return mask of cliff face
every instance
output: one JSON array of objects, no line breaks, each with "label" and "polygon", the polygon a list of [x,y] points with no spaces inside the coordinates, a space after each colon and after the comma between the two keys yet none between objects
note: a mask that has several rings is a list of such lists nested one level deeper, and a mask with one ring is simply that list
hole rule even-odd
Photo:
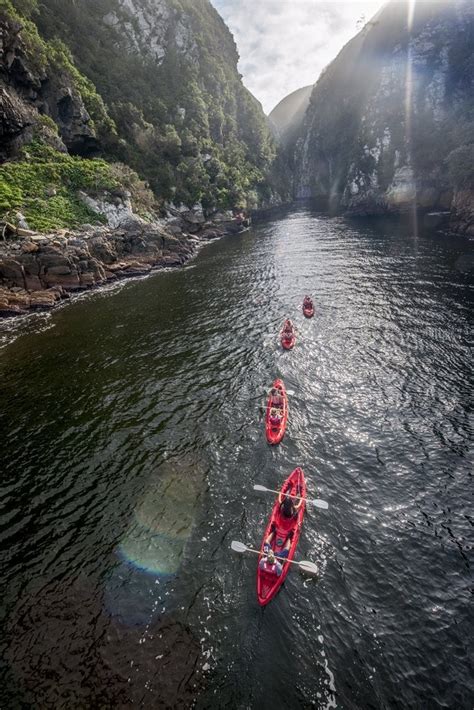
[{"label": "cliff face", "polygon": [[147,179],[156,193],[167,199],[191,205],[199,201],[208,209],[238,204],[254,206],[276,199],[268,184],[275,155],[275,148],[260,104],[244,87],[237,69],[238,54],[232,35],[208,0],[84,0],[80,3],[65,3],[61,0],[45,0],[34,17],[42,34],[48,39],[59,37],[71,50],[77,66],[95,85],[117,127],[119,140],[108,155],[129,164]]},{"label": "cliff face", "polygon": [[[100,98],[86,79],[77,73],[67,53],[57,45],[47,46],[40,37],[34,25],[17,12],[13,5],[6,0],[0,1],[0,161],[17,156],[21,147],[31,142],[35,135],[42,135],[48,144],[63,152],[68,150],[84,156],[97,155],[101,149],[97,130],[103,122],[105,130],[113,130],[113,125]],[[96,104],[95,123],[86,107],[84,97],[87,91]]]},{"label": "cliff face", "polygon": [[[265,206],[280,201],[275,184],[284,186],[275,169],[276,150],[260,104],[244,87],[237,69],[238,54],[231,34],[208,0],[83,0],[74,4],[59,0],[0,0],[0,162],[7,161],[0,169],[0,218],[12,221],[19,209],[35,229],[78,226],[82,221],[93,222],[94,214],[76,201],[77,188],[88,191],[107,189],[129,191],[128,181],[146,180],[156,199],[156,210],[167,201],[192,207],[199,202],[208,213],[220,208]],[[80,161],[101,156],[108,165]],[[106,167],[114,162],[126,167],[110,170]],[[108,178],[96,181],[97,171]],[[66,165],[63,155],[72,158]]]},{"label": "cliff face", "polygon": [[295,193],[297,197],[322,197],[354,214],[370,214],[389,211],[398,212],[416,207],[428,209],[452,210],[456,225],[465,231],[474,231],[473,178],[474,146],[474,6],[468,0],[453,0],[453,2],[416,3],[412,18],[408,2],[391,2],[346,46],[321,76],[313,91],[296,151]]}]

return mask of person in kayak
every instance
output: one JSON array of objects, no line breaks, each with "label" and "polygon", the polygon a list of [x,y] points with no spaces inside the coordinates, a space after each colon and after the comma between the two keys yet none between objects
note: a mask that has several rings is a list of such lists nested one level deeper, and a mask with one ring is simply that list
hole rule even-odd
[{"label": "person in kayak", "polygon": [[283,567],[280,561],[275,558],[274,551],[270,548],[268,548],[261,559],[259,563],[259,569],[263,571],[269,572],[275,574],[279,577],[282,573]]},{"label": "person in kayak", "polygon": [[[274,554],[274,552],[271,547],[271,544],[275,536],[276,532],[276,524],[273,522],[270,529],[270,532],[265,541],[263,548],[264,555],[267,555],[271,553]],[[293,529],[287,535],[284,548],[278,553],[278,556],[285,558],[288,556],[294,534]]]},{"label": "person in kayak", "polygon": [[271,391],[271,407],[274,408],[281,409],[282,411],[284,404],[284,399],[280,390],[279,389],[274,387]]},{"label": "person in kayak", "polygon": [[308,308],[311,308],[313,305],[312,299],[308,296],[305,296],[304,298],[303,305]]},{"label": "person in kayak", "polygon": [[[299,500],[291,497],[290,496],[287,490],[286,492],[280,492],[279,496],[280,510],[283,516],[288,519],[289,518],[296,517],[301,506],[303,501],[301,497]],[[298,487],[296,493],[297,496],[301,493]]]},{"label": "person in kayak", "polygon": [[281,423],[282,419],[281,410],[278,409],[274,407],[272,407],[270,411],[269,418],[269,423],[273,426],[278,427]]}]

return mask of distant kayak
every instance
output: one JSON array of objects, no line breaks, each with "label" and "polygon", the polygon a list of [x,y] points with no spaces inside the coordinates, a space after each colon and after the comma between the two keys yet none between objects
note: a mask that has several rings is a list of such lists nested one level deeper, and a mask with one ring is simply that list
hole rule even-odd
[{"label": "distant kayak", "polygon": [[276,388],[279,392],[278,399],[281,399],[281,402],[277,402],[277,398],[271,392],[267,403],[265,419],[265,426],[267,441],[273,445],[280,443],[285,433],[288,415],[288,398],[284,384],[281,379],[277,379],[273,382],[272,391]]},{"label": "distant kayak", "polygon": [[[282,512],[279,497],[277,497],[262,540],[257,569],[257,595],[259,604],[263,606],[269,603],[275,596],[286,578],[290,565],[287,560],[291,561],[294,557],[299,538],[305,511],[305,499],[301,504],[296,515],[287,519]],[[279,561],[282,567],[279,577],[276,571],[269,569],[270,565],[262,564],[260,560],[264,559],[264,546],[265,542],[274,529],[273,538],[270,545],[277,559],[280,554],[287,544],[289,532],[293,534],[287,558]],[[306,484],[303,470],[298,467],[291,473],[282,486],[280,495],[286,493],[306,499]]]},{"label": "distant kayak", "polygon": [[[294,327],[291,321],[287,319],[280,333],[280,340],[281,344],[284,349],[289,350],[293,348],[295,344],[296,340],[296,332]],[[285,328],[289,324],[290,327]]]},{"label": "distant kayak", "polygon": [[314,306],[311,300],[307,302],[303,302],[303,313],[305,317],[310,318],[314,315]]}]

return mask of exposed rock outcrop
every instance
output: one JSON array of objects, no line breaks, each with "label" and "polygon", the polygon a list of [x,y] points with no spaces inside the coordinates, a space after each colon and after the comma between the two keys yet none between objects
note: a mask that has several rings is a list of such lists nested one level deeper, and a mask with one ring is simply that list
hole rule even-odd
[{"label": "exposed rock outcrop", "polygon": [[35,132],[56,149],[89,156],[101,152],[95,129],[80,93],[75,87],[73,77],[56,62],[54,66],[48,62],[48,58],[40,56],[39,49],[25,41],[23,24],[5,13],[0,4],[0,161],[16,155],[21,146],[30,142]]},{"label": "exposed rock outcrop", "polygon": [[474,204],[473,191],[470,189],[456,191],[451,207],[451,221],[450,225],[453,230],[461,234],[465,234],[474,237]]},{"label": "exposed rock outcrop", "polygon": [[225,215],[213,222],[206,221],[201,214],[189,211],[172,215],[165,221],[150,224],[138,219],[133,215],[127,222],[123,221],[120,228],[86,226],[80,231],[63,231],[49,235],[35,235],[22,239],[0,243],[0,317],[26,314],[29,310],[44,310],[52,307],[72,294],[120,278],[146,274],[153,269],[183,265],[196,254],[200,244],[228,233],[239,231],[240,227]]}]

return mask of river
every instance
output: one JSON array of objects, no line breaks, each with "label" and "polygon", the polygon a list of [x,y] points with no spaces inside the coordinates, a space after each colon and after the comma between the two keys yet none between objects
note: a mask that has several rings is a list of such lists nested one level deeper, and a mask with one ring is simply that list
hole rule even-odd
[{"label": "river", "polygon": [[[189,266],[86,295],[50,314],[0,325],[1,466],[0,539],[2,561],[1,708],[173,707],[278,709],[289,708],[471,708],[474,699],[469,647],[472,639],[471,595],[472,511],[468,413],[471,371],[468,344],[470,299],[467,242],[436,233],[416,235],[410,227],[385,221],[332,218],[301,205],[240,235],[210,243]],[[307,511],[297,555],[316,562],[321,573],[312,580],[292,570],[277,598],[263,610],[256,600],[256,558],[230,552],[232,539],[258,546],[273,502],[272,495],[253,492],[253,483],[276,489],[297,464],[305,469],[310,497],[326,498],[330,509]],[[263,393],[278,375],[291,391],[289,425],[281,446],[266,445],[262,416]],[[282,352],[275,336],[286,315],[295,321],[299,335],[294,351]],[[316,315],[305,321],[299,308],[305,292],[314,295]]]}]

